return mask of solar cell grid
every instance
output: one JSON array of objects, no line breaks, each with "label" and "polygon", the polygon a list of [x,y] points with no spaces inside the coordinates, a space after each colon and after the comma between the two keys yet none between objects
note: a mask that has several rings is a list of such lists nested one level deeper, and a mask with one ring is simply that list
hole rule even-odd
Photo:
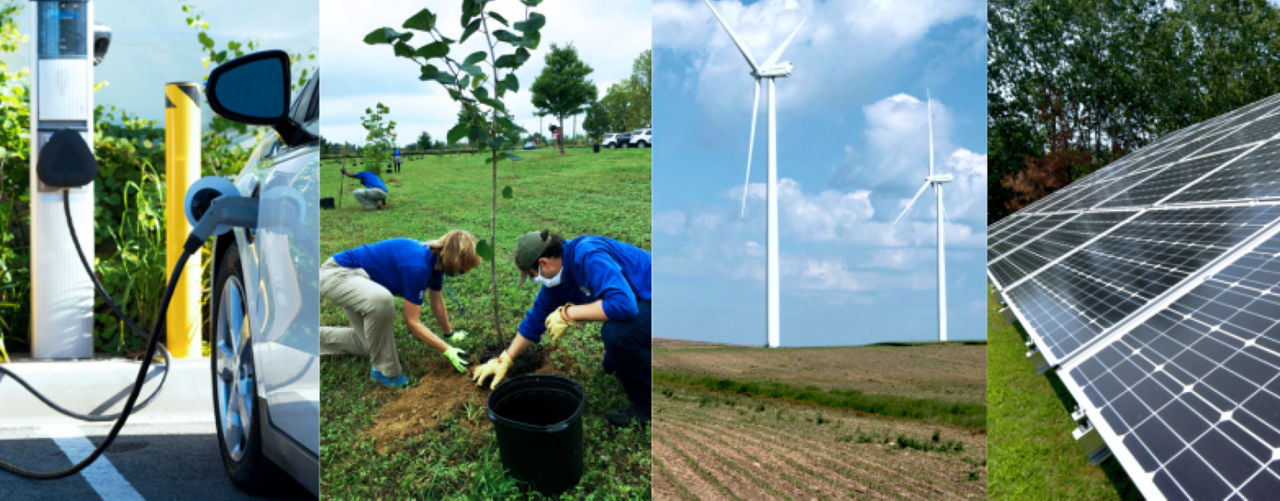
[{"label": "solar cell grid", "polygon": [[1070,252],[1082,244],[1132,215],[1132,212],[1109,212],[1078,215],[1055,215],[1047,217],[1038,224],[1041,229],[1029,238],[1021,239],[1027,243],[1016,250],[1011,250],[1004,254],[997,260],[989,263],[989,267],[1002,287],[1007,287],[1047,264],[1054,259]]},{"label": "solar cell grid", "polygon": [[[1239,206],[1149,211],[1126,223],[1021,283],[1014,280],[1002,283],[1011,298],[1027,315],[1030,329],[1038,339],[1037,345],[1051,362],[1061,360],[1230,249],[1244,241],[1280,216],[1280,206]],[[1049,315],[1049,320],[1037,320],[1035,315]],[[990,269],[999,278],[998,264]]]},{"label": "solar cell grid", "polygon": [[1216,151],[1264,140],[1268,140],[1280,132],[1280,121],[1274,116],[1269,115],[1246,124],[1228,133],[1219,140],[1210,145],[1207,149]]},{"label": "solar cell grid", "polygon": [[995,251],[997,257],[991,260],[997,259],[1017,247],[1037,237],[1077,215],[1071,214],[1056,214],[1044,216],[1034,215],[1035,220],[1030,220],[1015,231],[1011,232],[1003,239],[991,245],[990,249]]},{"label": "solar cell grid", "polygon": [[1224,498],[1236,493],[1255,498],[1273,495],[1280,482],[1274,461],[1280,454],[1280,303],[1280,237],[1274,237],[1202,283],[1142,324],[1067,370],[1067,376],[1124,446],[1162,494],[1170,498]]},{"label": "solar cell grid", "polygon": [[1166,197],[1171,193],[1185,186],[1243,152],[1239,150],[1231,150],[1190,160],[1164,167],[1159,171],[1102,204],[1101,207],[1140,207],[1150,205]]},{"label": "solar cell grid", "polygon": [[1166,203],[1204,202],[1271,198],[1280,196],[1280,141],[1272,140],[1217,171],[1208,177],[1189,186],[1183,191],[1171,197]]}]

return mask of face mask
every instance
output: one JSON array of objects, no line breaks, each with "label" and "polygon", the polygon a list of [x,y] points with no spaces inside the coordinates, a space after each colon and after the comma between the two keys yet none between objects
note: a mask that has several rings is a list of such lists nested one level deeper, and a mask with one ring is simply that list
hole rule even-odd
[{"label": "face mask", "polygon": [[546,287],[554,287],[558,286],[561,282],[561,278],[563,271],[563,267],[554,277],[548,279],[543,277],[540,272],[532,279]]}]

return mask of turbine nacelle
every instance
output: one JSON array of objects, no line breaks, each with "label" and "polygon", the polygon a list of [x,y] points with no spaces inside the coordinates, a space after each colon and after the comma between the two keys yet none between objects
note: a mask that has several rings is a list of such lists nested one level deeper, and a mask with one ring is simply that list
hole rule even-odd
[{"label": "turbine nacelle", "polygon": [[953,174],[934,174],[936,175],[931,175],[926,178],[927,183],[939,184],[953,181]]},{"label": "turbine nacelle", "polygon": [[789,62],[780,62],[767,67],[760,68],[760,71],[754,71],[751,73],[753,77],[760,78],[783,78],[788,77],[791,73],[793,68],[793,64]]}]

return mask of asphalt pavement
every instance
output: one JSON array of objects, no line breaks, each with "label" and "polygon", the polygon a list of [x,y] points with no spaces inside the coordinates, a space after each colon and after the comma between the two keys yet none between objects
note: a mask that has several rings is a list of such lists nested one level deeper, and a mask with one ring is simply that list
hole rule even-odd
[{"label": "asphalt pavement", "polygon": [[[208,359],[176,360],[163,387],[153,403],[133,413],[115,441],[97,461],[79,473],[59,480],[33,481],[0,470],[0,499],[68,500],[93,499],[125,500],[134,499],[313,499],[309,492],[285,475],[277,488],[262,498],[241,492],[230,482],[223,467],[216,435]],[[50,471],[68,467],[87,456],[107,435],[113,423],[90,423],[69,418],[50,410],[9,377],[0,375],[0,460],[31,470]],[[5,365],[57,403],[76,412],[95,414],[118,412],[137,375],[139,363],[118,358],[74,361],[44,361],[18,360]],[[158,387],[163,372],[153,366],[142,391],[143,399]]]}]

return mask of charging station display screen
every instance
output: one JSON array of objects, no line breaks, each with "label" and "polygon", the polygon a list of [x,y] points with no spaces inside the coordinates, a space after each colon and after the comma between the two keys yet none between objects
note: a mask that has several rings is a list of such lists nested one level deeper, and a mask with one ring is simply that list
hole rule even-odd
[{"label": "charging station display screen", "polygon": [[37,2],[39,19],[38,47],[39,57],[43,59],[74,58],[86,56],[88,47],[87,2],[83,1],[50,0]]}]

